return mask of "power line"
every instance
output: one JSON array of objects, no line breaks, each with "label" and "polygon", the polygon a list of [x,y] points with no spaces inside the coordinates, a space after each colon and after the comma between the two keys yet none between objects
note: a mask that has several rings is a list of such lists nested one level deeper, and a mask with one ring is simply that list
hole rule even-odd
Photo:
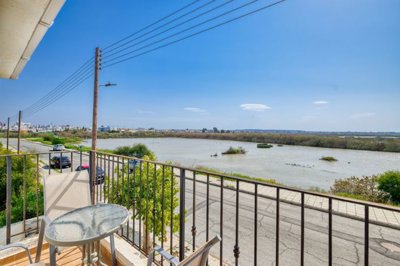
[{"label": "power line", "polygon": [[[92,57],[61,83],[56,87],[41,98],[23,110],[25,117],[32,115],[42,110],[70,92],[91,76],[93,73],[88,74],[87,70],[91,67],[90,64],[93,63],[93,57]],[[109,49],[118,44],[129,39],[137,34],[146,30],[171,17],[189,7],[202,0],[196,0],[162,18],[154,22],[134,33],[118,41],[111,44],[104,48],[104,50]],[[13,119],[19,114],[12,116]]]},{"label": "power line", "polygon": [[[160,29],[184,17],[188,15],[192,14],[201,9],[211,4],[218,0],[212,0],[186,13],[155,28],[138,36],[131,40],[125,42],[115,47],[110,50],[103,52],[103,58],[105,58],[113,55],[115,53],[113,53],[110,55],[105,55],[127,45],[128,44],[147,35]],[[231,1],[227,1],[227,2],[231,2],[234,0],[229,0]],[[118,52],[119,51],[115,52],[118,53]]]},{"label": "power line", "polygon": [[66,85],[75,79],[84,72],[91,67],[91,63],[93,62],[93,58],[90,58],[75,71],[62,82],[53,89],[48,92],[48,93],[32,104],[23,110],[25,112],[29,111],[29,110],[34,108],[39,105],[44,101],[46,101],[48,97],[53,97],[51,96],[57,95],[58,91],[62,90]]},{"label": "power line", "polygon": [[[222,26],[235,21],[264,10],[272,7],[286,1],[287,0],[281,0],[261,7],[252,11],[248,12],[236,17],[227,20],[223,22],[210,27],[199,31],[181,38],[162,45],[156,47],[138,54],[122,59],[116,62],[107,64],[106,62],[102,68],[104,69],[115,65],[132,59],[149,53],[182,41],[200,34]],[[149,44],[153,45],[157,43],[162,41],[160,40],[151,44]],[[136,51],[140,49],[143,49],[145,47],[141,47],[141,48],[134,50]],[[165,40],[169,37],[167,37],[163,39],[162,40]],[[253,2],[258,0],[254,0],[254,1],[248,3],[248,4]],[[128,53],[127,54],[133,53],[133,51]],[[178,34],[174,34],[175,37]],[[107,61],[110,62],[111,60]],[[150,46],[148,45],[146,47]],[[191,27],[192,28],[195,26]]]},{"label": "power line", "polygon": [[[254,0],[249,2],[192,26],[151,43],[134,50],[107,60],[103,64],[103,69],[132,59],[152,52],[179,42],[235,21],[264,10],[286,1],[287,0],[281,0],[261,7],[202,30],[193,33],[178,39],[163,44],[135,55],[127,57],[126,56],[172,38],[222,17],[251,5],[260,0]],[[25,117],[33,115],[42,110],[66,95],[81,84],[86,80],[93,75],[91,63],[93,63],[93,57],[82,65],[73,73],[60,84],[37,101],[23,110]],[[127,45],[138,39],[172,23],[216,1],[212,0],[156,28],[132,40],[129,39],[151,27],[189,7],[201,0],[196,0],[187,5],[164,17],[134,33],[118,41],[107,46],[104,50],[108,50],[109,53]],[[138,44],[160,35],[168,31],[178,27],[195,19],[211,12],[235,0],[230,0],[178,24],[137,43],[133,44],[107,56],[111,57],[127,50]],[[15,115],[10,118],[16,118],[19,115]],[[113,63],[112,61],[122,58]]]},{"label": "power line", "polygon": [[46,104],[53,101],[62,95],[65,95],[64,91],[68,91],[69,86],[78,80],[80,80],[81,77],[86,75],[87,74],[92,72],[93,70],[92,68],[88,68],[73,79],[67,84],[65,85],[59,90],[53,94],[51,94],[40,102],[40,104],[38,104],[33,107],[23,111],[26,112],[26,113],[34,111],[34,110],[39,108],[44,104]]},{"label": "power line", "polygon": [[[188,23],[200,17],[210,13],[228,4],[233,2],[235,0],[229,0],[217,6],[197,15],[188,19],[169,28],[163,31],[153,35],[145,39],[128,46],[121,50],[108,55],[105,55],[103,58],[104,60],[117,54],[127,50],[139,44],[159,36],[171,30]],[[128,44],[133,41],[140,38],[148,34],[147,33],[142,35],[125,44]],[[166,25],[168,24],[163,24],[165,25],[160,26],[160,28]],[[215,0],[208,2],[214,2]],[[148,32],[148,33],[152,33],[150,32],[152,31]]]},{"label": "power line", "polygon": [[151,27],[168,18],[191,6],[202,0],[196,0],[181,8],[162,18],[135,32],[123,38],[118,41],[111,44],[102,49],[104,52],[108,49],[128,39],[145,30]]},{"label": "power line", "polygon": [[[216,16],[197,24],[175,33],[163,38],[146,45],[134,50],[118,56],[112,58],[105,62],[106,65],[108,63],[106,62],[114,61],[125,56],[141,50],[145,48],[149,47],[155,44],[160,43],[168,39],[170,39],[183,33],[208,23],[212,21],[220,18],[236,11],[246,7],[259,1],[260,0],[253,0],[251,1],[246,3],[238,7],[232,9]],[[151,37],[147,39],[146,40],[153,38]],[[139,42],[140,43],[144,41]],[[134,46],[136,45],[131,45]]]},{"label": "power line", "polygon": [[69,86],[68,90],[64,91],[59,97],[53,99],[53,100],[46,103],[27,114],[26,113],[24,117],[28,117],[33,115],[47,107],[57,101],[70,92],[80,85],[90,77],[94,74],[91,72],[86,75],[82,77],[77,81]]},{"label": "power line", "polygon": [[52,95],[49,97],[39,105],[38,105],[33,108],[26,111],[24,112],[27,113],[34,112],[35,110],[40,109],[43,105],[47,105],[48,103],[52,103],[56,100],[65,95],[71,91],[70,88],[77,82],[78,82],[88,75],[91,75],[93,71],[93,69],[89,69],[82,73],[69,83],[63,87],[63,89],[57,92],[57,94]]}]

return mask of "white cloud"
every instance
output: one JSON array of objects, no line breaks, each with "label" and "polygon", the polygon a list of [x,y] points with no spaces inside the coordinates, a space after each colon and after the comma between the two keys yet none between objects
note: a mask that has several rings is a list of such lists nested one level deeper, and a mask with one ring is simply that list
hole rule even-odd
[{"label": "white cloud", "polygon": [[205,110],[200,108],[194,107],[185,107],[184,110],[197,113],[201,113],[205,112]]},{"label": "white cloud", "polygon": [[264,111],[268,109],[270,109],[272,108],[264,104],[261,104],[249,103],[247,104],[242,104],[239,106],[243,109],[241,110],[252,111],[257,111],[259,112]]},{"label": "white cloud", "polygon": [[314,101],[313,104],[316,105],[324,105],[328,104],[328,101],[322,100],[316,100],[318,101]]},{"label": "white cloud", "polygon": [[376,113],[368,112],[364,112],[366,113],[356,113],[350,116],[351,120],[352,119],[367,118],[372,117],[376,115]]}]

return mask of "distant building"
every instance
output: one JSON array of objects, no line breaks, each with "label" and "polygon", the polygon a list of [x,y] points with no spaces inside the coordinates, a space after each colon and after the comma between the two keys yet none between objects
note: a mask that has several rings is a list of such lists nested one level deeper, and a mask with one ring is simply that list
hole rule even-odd
[{"label": "distant building", "polygon": [[99,130],[97,131],[102,132],[110,132],[111,131],[111,127],[109,126],[103,126],[103,125],[97,129]]}]

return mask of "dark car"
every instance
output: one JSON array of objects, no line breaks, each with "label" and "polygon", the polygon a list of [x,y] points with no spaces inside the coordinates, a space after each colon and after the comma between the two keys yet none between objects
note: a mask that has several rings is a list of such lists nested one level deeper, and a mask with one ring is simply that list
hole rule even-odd
[{"label": "dark car", "polygon": [[128,161],[129,167],[129,173],[133,173],[133,172],[135,168],[139,162],[139,160],[133,159],[134,160],[130,160]]},{"label": "dark car", "polygon": [[[103,184],[105,179],[105,171],[100,167],[96,167],[96,184]],[[90,169],[90,168],[88,164],[82,164],[82,165],[77,167],[76,170],[77,171],[87,170],[88,172]]]},{"label": "dark car", "polygon": [[53,168],[60,168],[71,167],[71,162],[68,156],[54,156],[50,161],[50,166]]}]

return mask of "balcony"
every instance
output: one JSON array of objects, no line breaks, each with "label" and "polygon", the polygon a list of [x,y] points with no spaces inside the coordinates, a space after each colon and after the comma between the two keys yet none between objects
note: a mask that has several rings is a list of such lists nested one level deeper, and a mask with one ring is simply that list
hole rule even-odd
[{"label": "balcony", "polygon": [[[34,247],[42,213],[40,177],[55,174],[67,174],[84,164],[95,163],[100,170],[91,173],[91,198],[93,203],[116,203],[124,206],[130,211],[130,219],[118,231],[117,259],[120,265],[143,265],[151,248],[158,245],[182,260],[215,235],[221,235],[222,241],[210,250],[209,265],[400,265],[400,212],[399,208],[308,191],[203,171],[166,163],[162,163],[98,152],[85,153],[63,152],[61,156],[68,155],[71,160],[71,167],[56,169],[49,167],[52,154],[46,153],[0,156],[4,166],[16,162],[24,166],[29,159],[33,164],[34,172],[22,171],[22,191],[24,196],[30,184],[36,192],[34,210],[26,208],[28,197],[22,196],[23,208],[20,222],[12,221],[12,190],[7,196],[6,224],[0,236],[0,244],[27,241]],[[81,253],[78,247],[62,251],[57,258],[58,265],[79,265]],[[0,265],[21,265],[20,255],[3,256]],[[104,261],[111,263],[107,241],[102,241]],[[9,171],[7,177],[8,182],[16,177],[17,173]],[[157,256],[154,261],[157,265],[168,264]],[[34,177],[34,182],[27,180]]]}]

